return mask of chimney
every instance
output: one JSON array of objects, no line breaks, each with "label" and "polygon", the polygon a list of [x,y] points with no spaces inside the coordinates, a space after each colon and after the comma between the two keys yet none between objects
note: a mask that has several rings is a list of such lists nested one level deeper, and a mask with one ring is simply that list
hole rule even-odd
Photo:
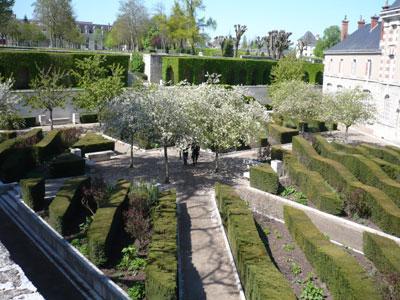
[{"label": "chimney", "polygon": [[345,16],[344,20],[342,22],[341,39],[341,41],[344,41],[348,36],[349,21],[347,20],[347,16]]},{"label": "chimney", "polygon": [[358,29],[360,29],[364,27],[366,23],[364,19],[363,20],[362,16],[360,16],[360,20],[358,22]]},{"label": "chimney", "polygon": [[384,6],[381,8],[384,10],[386,10],[390,8],[389,2],[390,1],[386,0]]},{"label": "chimney", "polygon": [[378,24],[379,17],[375,15],[376,16],[371,17],[371,30],[375,28]]}]

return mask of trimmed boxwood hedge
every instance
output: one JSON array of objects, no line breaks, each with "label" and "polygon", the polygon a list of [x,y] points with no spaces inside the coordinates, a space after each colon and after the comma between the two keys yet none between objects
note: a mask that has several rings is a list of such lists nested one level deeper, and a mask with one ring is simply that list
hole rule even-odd
[{"label": "trimmed boxwood hedge", "polygon": [[400,208],[385,194],[378,189],[374,187],[363,184],[346,168],[339,162],[320,156],[312,146],[303,137],[293,137],[293,153],[298,160],[311,170],[320,173],[325,180],[347,201],[353,201],[356,194],[358,201],[364,202],[368,207],[370,211],[372,220],[385,231],[395,235],[400,236]]},{"label": "trimmed boxwood hedge", "polygon": [[254,166],[250,168],[250,186],[252,187],[268,193],[277,194],[279,186],[279,178],[277,174],[273,170],[269,164],[259,164],[261,165]]},{"label": "trimmed boxwood hedge", "polygon": [[303,165],[290,155],[286,155],[284,161],[286,169],[292,182],[300,188],[300,189],[317,208],[330,214],[339,215],[343,214],[344,206],[344,202],[334,190],[329,186],[318,172],[310,171]]},{"label": "trimmed boxwood hedge", "polygon": [[335,299],[352,299],[356,300],[367,299],[371,300],[376,299],[382,299],[375,286],[373,281],[369,278],[367,273],[358,263],[356,259],[340,247],[333,244],[321,233],[309,218],[303,211],[285,205],[284,210],[284,217],[286,225],[299,247],[302,249],[308,260],[315,269],[320,279],[328,285],[329,290]]},{"label": "trimmed boxwood hedge", "polygon": [[291,151],[282,147],[281,145],[275,145],[271,147],[271,160],[279,160],[283,161],[285,155],[290,155],[291,153]]},{"label": "trimmed boxwood hedge", "polygon": [[45,206],[45,182],[44,178],[30,178],[28,179],[24,179],[20,181],[21,192],[23,201],[31,208],[35,211],[41,211]]},{"label": "trimmed boxwood hedge", "polygon": [[86,164],[84,159],[74,154],[70,153],[64,153],[54,158],[50,163],[49,168],[50,174],[52,178],[59,178],[76,176],[85,175],[85,166]]},{"label": "trimmed boxwood hedge", "polygon": [[89,258],[95,264],[99,266],[103,265],[108,261],[109,255],[117,234],[122,228],[122,210],[127,201],[127,197],[131,184],[125,180],[119,180],[112,195],[110,197],[108,204],[104,207],[97,209],[87,234],[88,238]]},{"label": "trimmed boxwood hedge", "polygon": [[388,162],[395,164],[400,165],[400,154],[397,152],[391,149],[387,148],[374,146],[369,144],[361,144],[360,146],[365,149],[372,155],[376,157],[380,158]]},{"label": "trimmed boxwood hedge", "polygon": [[0,143],[1,143],[6,140],[14,138],[17,136],[17,132],[15,131],[13,131],[9,130],[11,131],[6,131],[0,132]]},{"label": "trimmed boxwood hedge", "polygon": [[[55,52],[33,51],[19,51],[5,50],[0,52],[0,69],[3,77],[7,78],[13,76],[15,77],[15,89],[28,89],[30,81],[38,75],[38,71],[37,67],[40,69],[47,69],[51,66],[68,72],[75,67],[76,60],[93,56],[96,53],[68,52]],[[106,65],[118,64],[122,66],[124,70],[124,81],[127,85],[128,79],[128,74],[130,57],[127,55],[100,54],[106,56]],[[77,86],[73,78],[68,78],[66,83],[69,83],[73,86]]]},{"label": "trimmed boxwood hedge", "polygon": [[325,157],[339,162],[342,164],[363,183],[377,188],[387,195],[400,207],[400,183],[390,178],[376,163],[361,155],[353,154],[347,154],[344,152],[338,152],[335,147],[328,143],[326,139],[321,136],[315,136],[313,144],[318,153]]},{"label": "trimmed boxwood hedge", "polygon": [[148,262],[145,270],[146,276],[146,299],[151,300],[173,300],[178,299],[177,292],[177,270],[178,266],[177,255],[177,218],[176,195],[176,190],[165,192],[160,198],[157,206],[156,206],[152,215],[153,229],[152,241],[149,246]]},{"label": "trimmed boxwood hedge", "polygon": [[[272,69],[278,62],[270,60],[254,60],[248,59],[226,58],[194,57],[163,57],[162,62],[162,74],[163,80],[167,82],[171,81],[175,84],[180,82],[186,79],[189,83],[200,84],[207,80],[205,74],[217,73],[222,75],[220,80],[222,84],[239,85],[263,85],[271,83],[270,75]],[[308,74],[311,83],[317,83],[321,84],[321,76],[324,68],[323,64],[318,64],[304,63],[304,72]]]},{"label": "trimmed boxwood hedge", "polygon": [[80,117],[80,122],[81,124],[96,123],[98,122],[98,115],[96,114],[81,114]]},{"label": "trimmed boxwood hedge", "polygon": [[36,159],[38,162],[42,162],[50,158],[55,155],[59,154],[62,150],[61,135],[61,131],[59,130],[53,130],[49,132],[48,132],[42,140],[33,147],[35,154]]},{"label": "trimmed boxwood hedge", "polygon": [[77,148],[81,149],[82,155],[83,156],[87,153],[106,151],[110,150],[114,151],[115,142],[104,138],[104,137],[95,133],[87,133],[86,135],[79,139],[79,141],[75,143],[72,147],[73,148]]},{"label": "trimmed boxwood hedge", "polygon": [[67,228],[69,227],[71,223],[75,222],[78,215],[80,215],[79,211],[83,209],[81,201],[82,195],[82,188],[90,183],[89,177],[78,177],[66,181],[58,192],[56,196],[49,206],[49,217],[48,221],[51,226],[62,235],[66,233]]},{"label": "trimmed boxwood hedge", "polygon": [[385,148],[396,152],[400,155],[400,147],[390,146],[392,145],[389,145],[385,146]]},{"label": "trimmed boxwood hedge", "polygon": [[299,131],[296,129],[289,128],[281,126],[274,124],[269,124],[268,127],[268,134],[270,142],[272,145],[277,144],[284,144],[291,143],[293,137],[299,135]]},{"label": "trimmed boxwood hedge", "polygon": [[288,282],[276,267],[267,252],[260,238],[251,212],[247,205],[235,192],[231,187],[219,184],[215,186],[217,204],[227,235],[246,298],[249,300],[277,299],[275,300],[296,299],[296,298]]}]

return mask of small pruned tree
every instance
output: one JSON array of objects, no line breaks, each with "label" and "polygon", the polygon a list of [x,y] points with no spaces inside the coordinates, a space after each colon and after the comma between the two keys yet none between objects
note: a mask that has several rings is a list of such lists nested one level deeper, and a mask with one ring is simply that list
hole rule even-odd
[{"label": "small pruned tree", "polygon": [[295,54],[291,54],[279,60],[276,66],[273,67],[271,73],[271,79],[274,84],[279,83],[285,81],[301,81],[304,76],[304,61],[296,58]]},{"label": "small pruned tree", "polygon": [[262,47],[263,48],[265,44],[265,38],[259,36],[258,35],[254,41],[255,44],[257,48],[258,52],[259,56],[260,55]]},{"label": "small pruned tree", "polygon": [[232,37],[230,36],[228,37],[227,37],[224,43],[223,48],[223,56],[226,57],[234,57],[234,42]]},{"label": "small pruned tree", "polygon": [[235,57],[238,57],[239,49],[240,42],[242,37],[248,29],[246,25],[243,25],[238,24],[234,25],[236,37],[235,40]]},{"label": "small pruned tree", "polygon": [[38,69],[38,76],[31,81],[30,86],[35,92],[35,95],[26,99],[26,105],[27,105],[35,109],[43,109],[49,113],[50,124],[53,131],[54,126],[53,117],[53,113],[55,108],[62,108],[64,107],[68,97],[70,96],[70,91],[67,86],[66,81],[67,72],[51,67],[47,69]]},{"label": "small pruned tree", "polygon": [[218,36],[214,38],[214,45],[219,47],[221,50],[221,54],[223,57],[224,53],[224,45],[226,41],[227,37],[223,36]]},{"label": "small pruned tree", "polygon": [[376,115],[376,106],[372,103],[370,94],[361,90],[358,87],[353,89],[344,89],[334,94],[329,94],[324,97],[323,108],[323,118],[327,121],[342,124],[345,128],[345,141],[348,142],[348,132],[350,127],[358,123],[374,122]]},{"label": "small pruned tree", "polygon": [[11,79],[4,80],[0,76],[0,128],[6,128],[10,127],[17,128],[21,126],[21,120],[18,115],[17,110],[17,105],[21,102],[21,98],[16,94],[12,93],[13,80]]}]

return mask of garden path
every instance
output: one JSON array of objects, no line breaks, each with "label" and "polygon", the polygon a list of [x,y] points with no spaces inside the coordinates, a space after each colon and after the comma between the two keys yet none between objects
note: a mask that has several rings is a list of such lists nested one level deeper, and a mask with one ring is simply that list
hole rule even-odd
[{"label": "garden path", "polygon": [[[257,154],[255,151],[246,151],[222,155],[220,167],[221,171],[217,175],[213,171],[213,155],[202,151],[198,166],[184,166],[175,150],[170,150],[171,187],[177,188],[178,204],[179,241],[181,265],[180,272],[181,295],[183,299],[199,300],[206,299],[219,299],[230,300],[243,299],[236,269],[233,264],[222,227],[220,223],[219,213],[214,200],[214,185],[218,182],[234,185],[241,181],[243,173],[246,169],[245,159],[255,159]],[[108,182],[114,182],[120,178],[150,180],[157,182],[163,182],[163,157],[160,149],[135,153],[134,169],[129,169],[129,156],[122,156],[110,161],[98,163],[93,167],[93,174],[101,174]]]}]

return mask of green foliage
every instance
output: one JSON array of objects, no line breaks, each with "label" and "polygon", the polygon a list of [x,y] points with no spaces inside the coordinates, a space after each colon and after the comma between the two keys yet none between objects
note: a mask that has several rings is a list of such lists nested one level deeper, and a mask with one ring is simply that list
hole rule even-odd
[{"label": "green foliage", "polygon": [[[15,89],[28,89],[32,79],[37,77],[40,70],[47,70],[51,67],[55,70],[60,70],[64,72],[68,72],[73,69],[76,69],[76,61],[89,57],[93,57],[94,53],[66,52],[54,52],[32,51],[17,51],[5,50],[0,52],[0,70],[2,70],[2,75],[7,78],[15,76]],[[105,55],[106,59],[104,65],[108,68],[114,64],[122,66],[124,71],[123,76],[123,81],[126,85],[129,66],[129,55],[110,55]],[[77,86],[77,81],[68,75],[65,82],[73,86]],[[14,62],[11,64],[8,62]]]},{"label": "green foliage", "polygon": [[223,56],[226,57],[234,57],[235,52],[234,49],[234,43],[232,38],[228,38],[224,43],[223,50]]},{"label": "green foliage", "polygon": [[52,178],[59,178],[76,176],[85,175],[85,160],[79,156],[69,153],[63,153],[53,159],[50,163],[49,168],[50,174]]},{"label": "green foliage", "polygon": [[369,186],[363,184],[356,179],[354,175],[338,162],[330,159],[324,158],[318,154],[310,144],[304,139],[296,136],[293,140],[293,152],[299,161],[312,171],[320,173],[325,180],[344,198],[347,204],[355,201],[362,203],[368,207],[371,214],[371,219],[386,232],[400,236],[400,209],[388,196],[376,188]]},{"label": "green foliage", "polygon": [[289,284],[283,276],[277,269],[268,254],[258,234],[252,214],[246,203],[237,195],[231,187],[217,184],[215,188],[218,208],[224,225],[227,232],[227,236],[229,241],[246,297],[248,300],[259,299],[296,299]]},{"label": "green foliage", "polygon": [[[326,282],[330,291],[335,299],[382,299],[376,290],[373,282],[354,258],[341,248],[329,242],[303,211],[291,207],[285,206],[284,211],[285,222],[291,234],[296,241],[299,247],[302,249],[308,260],[314,268],[322,281]],[[315,295],[316,291],[310,287],[308,291]]]},{"label": "green foliage", "polygon": [[146,260],[142,258],[138,257],[138,255],[136,247],[132,245],[123,249],[122,252],[123,255],[121,260],[117,267],[118,269],[132,272],[136,272],[143,269],[146,265]]},{"label": "green foliage", "polygon": [[306,195],[301,192],[297,191],[295,187],[291,186],[287,187],[284,187],[286,188],[282,191],[280,195],[283,197],[288,197],[292,198],[298,203],[303,205],[307,205],[308,204],[308,200]]},{"label": "green foliage", "polygon": [[144,73],[145,64],[143,60],[143,55],[139,52],[135,52],[132,54],[131,63],[131,71],[134,72]]},{"label": "green foliage", "polygon": [[400,154],[397,152],[391,149],[387,148],[379,147],[367,144],[362,144],[361,147],[368,151],[369,154],[384,160],[390,163],[400,165]]},{"label": "green foliage", "polygon": [[275,124],[269,124],[268,127],[268,133],[269,139],[271,144],[287,144],[292,142],[292,138],[295,136],[299,135],[299,131],[298,130],[280,126]]},{"label": "green foliage", "polygon": [[286,252],[293,252],[295,250],[295,246],[292,244],[286,244],[283,246],[283,250]]},{"label": "green foliage", "polygon": [[45,204],[45,183],[44,178],[32,178],[28,179],[24,179],[20,181],[21,193],[23,201],[31,208],[35,211],[39,211],[44,208]]},{"label": "green foliage", "polygon": [[127,292],[128,292],[129,297],[133,300],[140,300],[144,299],[145,295],[145,284],[142,282],[135,282],[132,287],[129,288]]},{"label": "green foliage", "polygon": [[176,191],[170,191],[162,194],[157,205],[154,209],[152,216],[153,224],[153,233],[152,240],[149,246],[148,262],[145,270],[146,274],[146,299],[151,300],[174,300],[178,299],[177,280],[178,261],[177,258],[177,218],[176,195]]},{"label": "green foliage", "polygon": [[107,151],[109,150],[114,151],[114,145],[115,145],[114,141],[109,140],[95,133],[91,133],[89,132],[71,147],[73,148],[77,148],[81,149],[82,153],[82,157],[83,156],[87,153],[96,152]]},{"label": "green foliage", "polygon": [[292,262],[290,268],[291,266],[291,271],[294,276],[297,276],[301,274],[302,273],[302,269],[300,265],[298,263],[294,262]]},{"label": "green foliage", "polygon": [[53,130],[46,134],[44,138],[38,143],[34,146],[34,150],[36,158],[38,162],[42,162],[53,156],[62,152],[61,135],[61,131],[57,130]]},{"label": "green foliage", "polygon": [[283,148],[283,147],[279,145],[275,145],[271,147],[271,159],[274,160],[279,160],[283,161],[285,156],[286,155],[290,155],[291,153],[291,151]]},{"label": "green foliage", "polygon": [[324,51],[332,47],[337,44],[341,41],[341,32],[339,27],[335,25],[329,27],[324,30],[323,38],[318,41],[316,45],[316,47],[314,51],[314,55],[317,57],[322,58],[324,57]]},{"label": "green foliage", "polygon": [[303,60],[297,59],[295,55],[288,55],[278,61],[277,65],[273,66],[271,74],[273,84],[279,83],[285,81],[291,81],[295,80],[299,81],[303,80],[305,72],[304,69],[305,62]]},{"label": "green foliage", "polygon": [[96,114],[81,114],[80,117],[80,123],[82,124],[93,123],[97,123],[98,121],[98,115]]},{"label": "green foliage", "polygon": [[74,239],[71,241],[71,245],[75,247],[78,251],[86,257],[88,257],[89,254],[88,247],[87,239],[83,239],[76,238],[78,239]]},{"label": "green foliage", "polygon": [[277,194],[279,186],[279,178],[277,174],[273,170],[269,164],[262,164],[260,165],[254,166],[250,168],[250,186],[268,193]]},{"label": "green foliage", "polygon": [[312,279],[308,279],[310,280],[307,280],[301,294],[300,299],[303,300],[321,300],[325,299],[324,294],[324,292],[322,288],[318,288],[314,283]]}]

